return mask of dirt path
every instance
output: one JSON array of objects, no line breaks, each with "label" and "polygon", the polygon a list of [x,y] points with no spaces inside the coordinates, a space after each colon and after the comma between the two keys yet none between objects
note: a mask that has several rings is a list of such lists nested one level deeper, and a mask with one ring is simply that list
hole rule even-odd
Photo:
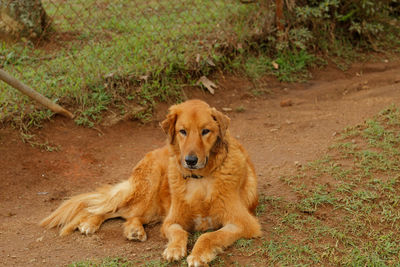
[{"label": "dirt path", "polygon": [[[122,220],[113,220],[105,223],[97,234],[86,237],[77,233],[61,238],[55,230],[45,230],[37,226],[38,222],[58,206],[62,200],[72,195],[90,190],[104,183],[114,183],[128,177],[133,166],[146,152],[164,144],[164,135],[156,124],[165,116],[166,105],[160,105],[153,124],[143,125],[133,122],[123,122],[108,128],[98,130],[79,128],[67,119],[56,118],[37,133],[42,138],[62,147],[60,152],[44,152],[22,143],[17,132],[11,129],[0,129],[0,266],[62,266],[79,260],[119,256],[131,259],[159,259],[166,242],[159,236],[159,225],[147,227],[149,241],[142,243],[124,240],[121,229]],[[400,61],[388,63],[373,63],[355,66],[345,73],[334,69],[314,72],[314,80],[303,84],[280,84],[266,78],[263,88],[274,93],[256,98],[250,94],[251,83],[232,77],[220,78],[220,91],[213,97],[199,91],[187,91],[188,96],[200,98],[219,108],[233,108],[228,114],[232,118],[231,131],[246,147],[255,163],[259,178],[259,190],[267,194],[294,200],[295,196],[278,178],[283,174],[293,171],[297,164],[316,159],[325,152],[335,138],[335,134],[347,126],[357,124],[374,115],[385,107],[400,100]],[[237,258],[239,262],[247,259]]]}]

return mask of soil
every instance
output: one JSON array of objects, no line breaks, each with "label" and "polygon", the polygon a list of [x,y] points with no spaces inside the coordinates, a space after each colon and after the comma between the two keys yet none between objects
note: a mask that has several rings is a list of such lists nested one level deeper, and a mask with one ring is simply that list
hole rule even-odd
[{"label": "soil", "polygon": [[[106,221],[96,235],[84,236],[76,232],[66,237],[59,237],[56,229],[46,230],[38,226],[38,222],[53,211],[62,201],[71,196],[92,190],[103,184],[112,184],[127,178],[132,168],[145,153],[164,144],[166,139],[158,124],[165,115],[168,104],[159,104],[154,115],[154,121],[145,125],[132,121],[122,121],[110,127],[99,126],[95,129],[78,127],[70,120],[57,116],[34,133],[41,139],[61,148],[56,152],[45,152],[22,142],[18,131],[10,128],[0,128],[0,266],[62,266],[87,259],[100,259],[110,256],[117,256],[133,260],[161,259],[161,254],[166,242],[159,235],[160,225],[147,226],[148,241],[142,243],[125,240],[122,234],[122,219]],[[322,156],[333,142],[337,133],[347,126],[359,124],[391,104],[400,102],[400,60],[356,64],[344,72],[332,67],[313,72],[313,79],[305,83],[283,84],[268,76],[256,84],[242,78],[221,75],[215,78],[219,85],[214,96],[199,89],[186,89],[186,95],[190,98],[201,98],[220,110],[224,109],[231,119],[231,131],[245,146],[255,164],[259,179],[259,191],[267,195],[280,196],[290,201],[296,199],[295,194],[278,178],[282,175],[293,172],[297,166]],[[237,256],[235,260],[246,262],[245,256]],[[229,248],[234,256],[235,249]],[[263,222],[265,228],[269,223]]]}]

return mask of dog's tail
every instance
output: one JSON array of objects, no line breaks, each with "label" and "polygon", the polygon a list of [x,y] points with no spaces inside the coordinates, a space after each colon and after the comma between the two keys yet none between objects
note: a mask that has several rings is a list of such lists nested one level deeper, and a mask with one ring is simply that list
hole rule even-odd
[{"label": "dog's tail", "polygon": [[83,219],[89,216],[98,215],[109,215],[108,218],[115,217],[111,215],[129,201],[133,196],[133,186],[130,180],[127,180],[116,185],[103,187],[94,192],[77,195],[66,201],[51,214],[46,218],[40,222],[40,225],[47,228],[60,227],[60,235],[64,236],[69,234],[75,230]]}]

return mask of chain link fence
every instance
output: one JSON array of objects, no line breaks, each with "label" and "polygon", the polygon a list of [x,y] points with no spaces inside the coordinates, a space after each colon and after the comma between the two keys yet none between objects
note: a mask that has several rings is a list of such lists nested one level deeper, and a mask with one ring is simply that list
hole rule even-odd
[{"label": "chain link fence", "polygon": [[[41,22],[46,35],[34,35],[34,39],[22,38],[23,43],[2,42],[0,50],[1,67],[15,77],[56,102],[73,108],[78,115],[78,123],[87,124],[96,119],[100,112],[112,104],[124,114],[127,102],[134,102],[138,105],[144,106],[155,99],[164,99],[170,97],[178,97],[181,86],[192,85],[200,76],[208,74],[219,65],[230,59],[229,55],[240,52],[244,45],[255,36],[262,34],[267,24],[273,20],[274,15],[270,8],[274,1],[242,1],[216,0],[212,1],[194,0],[177,1],[172,0],[43,0],[29,0],[41,4],[34,8],[43,8],[47,16]],[[39,108],[27,98],[0,82],[0,120],[4,122],[14,118],[25,118],[31,116],[30,123],[35,123],[36,118],[45,118],[51,115],[48,111]],[[11,27],[13,22],[4,13],[6,1],[2,5],[2,24]]]},{"label": "chain link fence", "polygon": [[[234,69],[241,66],[250,78],[257,78],[268,71],[283,81],[296,80],[296,73],[307,78],[306,66],[315,60],[314,54],[324,54],[341,57],[345,54],[354,54],[356,49],[376,50],[382,49],[398,51],[399,21],[399,0],[360,1],[340,0],[303,1],[287,0],[216,0],[212,1],[194,0],[36,0],[0,0],[0,40],[9,39],[3,30],[17,31],[26,28],[18,42],[0,41],[0,67],[15,77],[54,101],[73,110],[78,124],[91,125],[103,117],[105,111],[124,116],[144,118],[150,113],[154,102],[168,98],[176,100],[182,97],[182,87],[195,86],[200,77],[207,76],[214,70],[222,66]],[[32,125],[53,115],[5,84],[0,82],[0,122],[12,121],[18,125]]]}]

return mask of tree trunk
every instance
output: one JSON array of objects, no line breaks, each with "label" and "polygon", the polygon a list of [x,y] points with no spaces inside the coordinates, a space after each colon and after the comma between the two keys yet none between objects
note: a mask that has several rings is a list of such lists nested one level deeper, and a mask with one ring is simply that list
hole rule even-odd
[{"label": "tree trunk", "polygon": [[276,24],[278,31],[282,32],[284,31],[283,16],[283,0],[276,0]]},{"label": "tree trunk", "polygon": [[43,36],[50,27],[50,21],[42,5],[41,0],[0,0],[0,34],[7,38],[14,39],[26,38],[29,39],[37,39]]}]

